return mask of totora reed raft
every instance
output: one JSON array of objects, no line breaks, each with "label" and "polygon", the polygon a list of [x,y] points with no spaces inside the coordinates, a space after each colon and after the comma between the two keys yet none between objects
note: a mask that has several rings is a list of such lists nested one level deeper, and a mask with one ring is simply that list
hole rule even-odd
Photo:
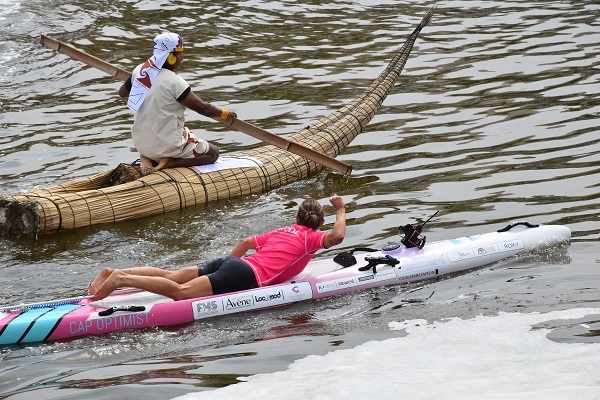
[{"label": "totora reed raft", "polygon": [[[196,168],[180,168],[166,169],[125,183],[113,184],[114,171],[108,171],[85,178],[78,179],[45,189],[36,190],[8,198],[0,198],[0,236],[7,237],[29,236],[34,237],[104,223],[110,223],[160,214],[218,200],[261,193],[304,178],[323,169],[319,164],[271,145],[267,145],[248,151],[231,152],[225,155],[231,158],[251,158],[258,161],[256,166],[230,168],[209,172],[201,172]],[[289,141],[301,144],[329,157],[336,157],[345,150],[355,137],[363,131],[379,109],[396,82],[419,34],[433,16],[434,8],[431,8],[390,62],[387,67],[360,96],[341,108],[289,137]]]}]

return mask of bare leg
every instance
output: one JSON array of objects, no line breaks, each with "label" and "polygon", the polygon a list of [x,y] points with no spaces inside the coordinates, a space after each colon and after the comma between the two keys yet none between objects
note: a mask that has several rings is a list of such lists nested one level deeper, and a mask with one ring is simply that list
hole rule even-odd
[{"label": "bare leg", "polygon": [[109,277],[113,270],[110,268],[103,268],[102,270],[90,285],[88,289],[88,295],[94,295],[102,283]]},{"label": "bare leg", "polygon": [[[172,271],[150,266],[141,266],[120,270],[120,272],[132,275],[161,277],[168,279],[180,284],[190,281],[198,277],[198,270],[197,266],[186,267],[176,271]],[[88,295],[95,295],[101,285],[107,280],[114,270],[110,268],[104,268],[91,284],[88,290]]]},{"label": "bare leg", "polygon": [[154,171],[158,171],[165,168],[169,168],[169,164],[171,164],[173,159],[171,158],[161,158],[159,163],[154,169]]},{"label": "bare leg", "polygon": [[150,174],[156,171],[154,167],[151,159],[141,154],[140,155],[140,167],[142,175],[143,176]]},{"label": "bare leg", "polygon": [[130,275],[163,277],[177,283],[182,284],[192,280],[198,277],[198,266],[193,266],[185,267],[175,271],[166,270],[164,269],[151,266],[141,266],[120,270],[123,272]]},{"label": "bare leg", "polygon": [[181,284],[162,276],[146,276],[129,274],[120,270],[113,270],[105,281],[100,286],[93,296],[96,301],[106,297],[115,290],[121,287],[134,287],[178,300],[199,297],[208,296],[213,294],[212,287],[207,276],[201,276]]},{"label": "bare leg", "polygon": [[220,152],[217,147],[209,143],[209,148],[208,152],[200,156],[192,158],[165,158],[161,159],[159,165],[153,169],[156,171],[166,168],[191,167],[195,166],[211,164],[215,163],[219,157]]}]

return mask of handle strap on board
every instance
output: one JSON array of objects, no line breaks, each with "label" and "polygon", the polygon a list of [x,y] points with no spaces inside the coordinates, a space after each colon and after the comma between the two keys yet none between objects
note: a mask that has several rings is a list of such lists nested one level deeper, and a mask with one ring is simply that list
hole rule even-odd
[{"label": "handle strap on board", "polygon": [[519,222],[514,222],[507,225],[506,227],[499,230],[496,232],[506,232],[513,228],[514,227],[519,225],[523,225],[529,228],[534,228],[539,227],[539,224],[530,224],[529,222],[525,221],[517,221]]},{"label": "handle strap on board", "polygon": [[368,257],[370,256],[365,257],[365,261],[369,261],[367,265],[359,268],[359,271],[366,271],[372,269],[374,274],[377,273],[376,266],[380,264],[388,265],[393,266],[401,262],[397,259],[388,255],[377,257]]},{"label": "handle strap on board", "polygon": [[354,252],[357,251],[374,252],[379,250],[369,248],[365,248],[359,247],[351,250],[340,253],[336,255],[332,260],[345,268],[356,264],[357,263],[356,259],[353,255]]},{"label": "handle strap on board", "polygon": [[112,307],[102,311],[98,312],[99,317],[100,316],[107,316],[112,314],[116,312],[138,312],[145,311],[145,307],[143,306],[124,306],[122,307]]}]

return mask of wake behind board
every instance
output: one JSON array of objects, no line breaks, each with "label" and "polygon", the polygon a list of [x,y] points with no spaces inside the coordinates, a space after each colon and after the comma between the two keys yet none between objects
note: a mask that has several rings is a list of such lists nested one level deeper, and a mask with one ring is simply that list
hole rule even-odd
[{"label": "wake behind board", "polygon": [[282,284],[222,295],[176,301],[144,291],[120,290],[103,300],[95,302],[88,297],[68,299],[0,308],[0,345],[52,341],[74,338],[86,335],[99,335],[121,330],[176,325],[220,315],[277,307],[301,301],[322,298],[387,285],[393,285],[433,278],[455,272],[467,270],[491,264],[521,253],[568,242],[571,235],[569,227],[558,225],[533,226],[526,223],[516,223],[496,232],[428,243],[420,248],[419,238],[420,230],[414,235],[415,243],[404,243],[392,242],[380,249],[360,249],[341,253],[333,259],[312,260],[302,273]]}]

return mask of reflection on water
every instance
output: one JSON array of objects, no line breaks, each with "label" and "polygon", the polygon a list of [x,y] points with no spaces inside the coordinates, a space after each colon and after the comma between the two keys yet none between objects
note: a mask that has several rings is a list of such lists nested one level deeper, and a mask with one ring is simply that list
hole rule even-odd
[{"label": "reflection on water", "polygon": [[[496,230],[515,220],[569,225],[573,233],[572,245],[531,255],[439,281],[368,291],[276,310],[228,317],[168,329],[131,332],[50,344],[0,348],[0,396],[20,393],[38,398],[57,398],[74,393],[93,399],[113,395],[161,398],[233,383],[238,376],[284,369],[294,359],[400,334],[388,331],[388,321],[421,318],[439,319],[505,311],[539,311],[598,304],[597,251],[599,235],[599,190],[600,32],[597,19],[600,6],[594,1],[537,3],[516,1],[440,2],[435,19],[423,30],[395,89],[365,132],[357,137],[340,159],[354,166],[350,179],[327,171],[267,194],[226,201],[123,224],[99,226],[39,239],[0,240],[0,305],[81,295],[101,266],[120,267],[145,264],[176,268],[227,253],[239,238],[292,221],[296,205],[306,196],[324,200],[337,191],[349,205],[347,238],[342,246],[319,254],[331,256],[342,248],[384,245],[401,224],[421,222],[440,209],[425,230],[429,241]],[[39,34],[48,34],[128,70],[150,55],[153,36],[164,29],[178,31],[185,39],[185,60],[181,74],[203,98],[236,111],[241,118],[280,135],[293,133],[356,97],[379,72],[430,6],[421,2],[345,1],[328,4],[316,1],[178,2],[100,2],[12,1],[0,0],[0,25],[7,38],[0,43],[0,195],[7,196],[103,171],[138,158],[130,138],[131,114],[116,93],[119,83],[95,70],[38,45]],[[189,127],[227,152],[261,145],[255,139],[188,112]],[[583,337],[578,329],[553,331],[567,341]]]}]

